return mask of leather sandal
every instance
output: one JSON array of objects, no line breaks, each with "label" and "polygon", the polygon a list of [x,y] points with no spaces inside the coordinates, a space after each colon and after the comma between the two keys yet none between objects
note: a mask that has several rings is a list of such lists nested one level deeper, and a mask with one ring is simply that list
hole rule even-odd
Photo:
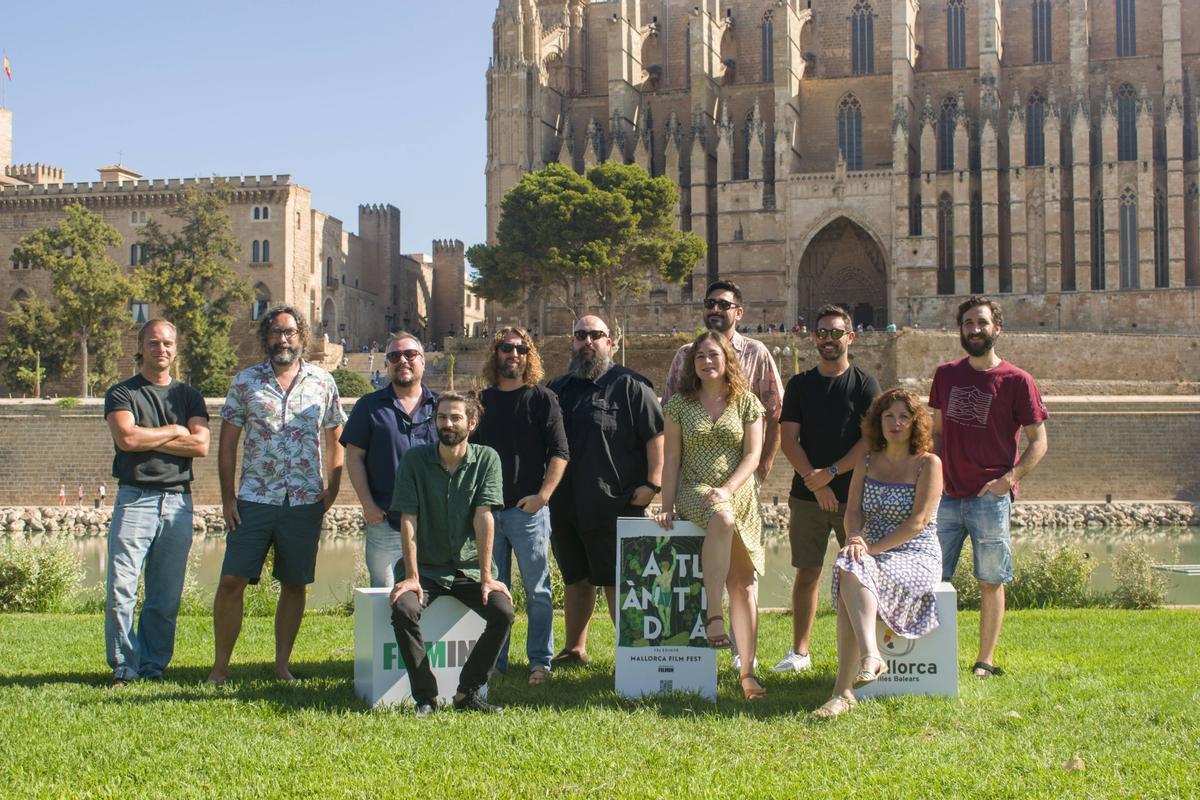
[{"label": "leather sandal", "polygon": [[[754,675],[751,674],[739,677],[739,683],[742,689],[745,701],[754,701],[763,698],[766,694],[766,689],[759,683]],[[748,687],[746,681],[751,681],[752,685]]]},{"label": "leather sandal", "polygon": [[853,710],[857,704],[856,700],[842,696],[835,695],[818,708],[812,712],[813,716],[819,719],[827,719],[846,714]]},{"label": "leather sandal", "polygon": [[725,649],[732,648],[733,643],[727,632],[723,631],[719,634],[715,636],[709,634],[707,630],[710,624],[719,620],[724,625],[723,615],[718,614],[707,618],[704,624],[706,634],[707,642],[710,648],[719,649]]},{"label": "leather sandal", "polygon": [[[852,685],[854,689],[858,689],[873,682],[890,670],[887,665],[879,655],[868,655],[863,657],[860,663],[860,670],[855,677]],[[880,666],[879,670],[873,671],[867,668],[867,662],[872,659],[878,662]]]},{"label": "leather sandal", "polygon": [[981,679],[997,676],[995,677],[1003,676],[1006,672],[1001,668],[982,661],[977,661],[972,665],[971,669],[973,673],[977,670],[981,670],[986,674],[980,675],[974,676]]},{"label": "leather sandal", "polygon": [[531,687],[539,686],[549,680],[551,676],[550,670],[540,666],[535,666],[529,671],[528,680],[528,685]]}]

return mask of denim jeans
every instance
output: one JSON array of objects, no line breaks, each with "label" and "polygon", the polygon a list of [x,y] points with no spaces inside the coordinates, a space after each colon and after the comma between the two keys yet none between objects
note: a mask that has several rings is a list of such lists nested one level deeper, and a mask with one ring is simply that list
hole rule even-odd
[{"label": "denim jeans", "polygon": [[958,498],[942,495],[937,516],[937,530],[942,549],[943,580],[949,581],[956,569],[965,539],[969,535],[972,541],[974,561],[974,576],[978,582],[1005,584],[1012,580],[1011,545],[1009,528],[1011,505],[1011,498],[1008,494],[1000,495],[986,493],[979,497]]},{"label": "denim jeans", "polygon": [[[116,495],[108,540],[105,625],[106,657],[116,679],[159,678],[173,656],[177,615],[186,572],[193,531],[193,503],[191,494],[121,486]],[[145,597],[135,633],[134,619],[139,577],[144,567]]]},{"label": "denim jeans", "polygon": [[[511,588],[511,566],[514,553],[525,591],[528,625],[526,647],[529,668],[540,667],[549,670],[553,648],[553,606],[551,594],[548,555],[550,534],[549,511],[545,506],[533,515],[515,507],[494,514],[495,526],[493,555],[501,580]],[[497,662],[497,669],[503,672],[507,670],[509,641],[505,640]]]},{"label": "denim jeans", "polygon": [[394,570],[395,564],[404,556],[400,532],[392,528],[386,520],[384,522],[366,526],[365,533],[365,560],[369,575],[371,588],[391,588],[397,582]]}]

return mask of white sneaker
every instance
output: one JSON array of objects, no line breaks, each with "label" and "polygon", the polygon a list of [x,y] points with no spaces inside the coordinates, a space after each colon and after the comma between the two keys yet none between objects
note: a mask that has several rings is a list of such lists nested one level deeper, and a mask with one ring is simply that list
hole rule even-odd
[{"label": "white sneaker", "polygon": [[798,653],[790,649],[779,663],[772,668],[772,672],[798,672],[811,670],[812,666],[811,655]]},{"label": "white sneaker", "polygon": [[[741,659],[739,654],[734,653],[732,657],[732,662],[731,666],[732,670],[740,674],[741,670]],[[753,671],[756,672],[759,666],[759,662],[756,656],[754,660]]]}]

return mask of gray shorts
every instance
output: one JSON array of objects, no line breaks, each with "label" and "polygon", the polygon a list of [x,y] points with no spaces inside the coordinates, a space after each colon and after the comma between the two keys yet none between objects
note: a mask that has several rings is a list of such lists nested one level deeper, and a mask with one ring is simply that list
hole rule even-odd
[{"label": "gray shorts", "polygon": [[323,502],[299,506],[262,504],[238,499],[237,506],[241,521],[237,529],[226,536],[226,550],[220,574],[248,578],[251,584],[258,583],[268,551],[274,547],[273,577],[285,584],[306,585],[314,582],[316,559],[324,510]]},{"label": "gray shorts", "polygon": [[790,512],[789,531],[793,568],[822,568],[830,532],[834,533],[840,546],[844,546],[846,537],[844,526],[845,504],[840,504],[836,512],[822,511],[816,502],[789,497],[789,508]]}]

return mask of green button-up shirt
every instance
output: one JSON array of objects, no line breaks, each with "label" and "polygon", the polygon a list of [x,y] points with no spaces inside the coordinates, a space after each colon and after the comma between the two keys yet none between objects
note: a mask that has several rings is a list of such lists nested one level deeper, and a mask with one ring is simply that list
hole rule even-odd
[{"label": "green button-up shirt", "polygon": [[[458,574],[480,581],[480,567],[473,525],[474,511],[480,507],[504,508],[501,462],[495,450],[484,445],[468,444],[467,455],[452,475],[439,459],[437,443],[410,448],[402,458],[397,474],[391,511],[417,516],[415,538],[419,575],[448,588]],[[497,575],[493,561],[488,567],[493,578]]]}]

